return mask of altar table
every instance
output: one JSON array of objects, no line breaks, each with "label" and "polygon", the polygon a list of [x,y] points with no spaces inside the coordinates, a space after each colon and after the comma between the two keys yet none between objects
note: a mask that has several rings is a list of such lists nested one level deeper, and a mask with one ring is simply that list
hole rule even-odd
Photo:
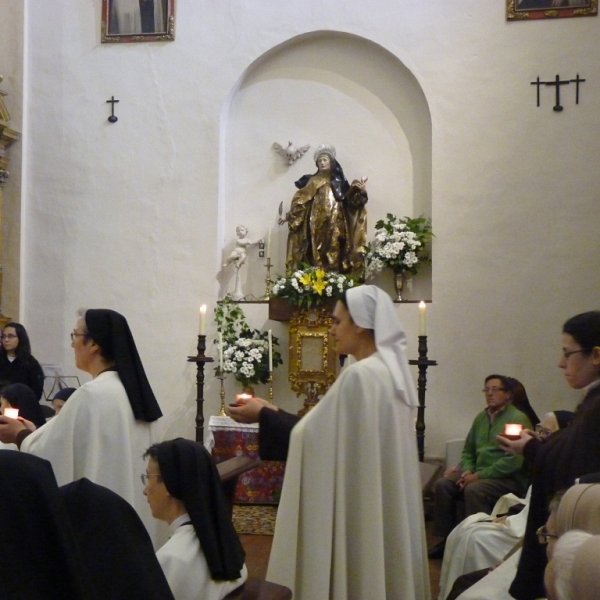
[{"label": "altar table", "polygon": [[[258,443],[258,424],[241,424],[226,416],[211,416],[209,420],[208,431],[205,442],[206,447],[218,463],[236,456],[247,456],[253,458],[259,458]],[[233,501],[239,504],[279,504],[284,475],[285,461],[262,461],[259,466],[241,475],[238,481]]]}]

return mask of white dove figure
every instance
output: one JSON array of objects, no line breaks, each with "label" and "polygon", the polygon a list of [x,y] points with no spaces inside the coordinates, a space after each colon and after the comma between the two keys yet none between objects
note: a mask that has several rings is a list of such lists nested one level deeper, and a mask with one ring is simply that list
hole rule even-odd
[{"label": "white dove figure", "polygon": [[297,149],[290,140],[286,148],[285,148],[276,142],[273,145],[273,149],[279,154],[286,159],[289,165],[291,165],[305,153],[310,147],[308,144]]}]

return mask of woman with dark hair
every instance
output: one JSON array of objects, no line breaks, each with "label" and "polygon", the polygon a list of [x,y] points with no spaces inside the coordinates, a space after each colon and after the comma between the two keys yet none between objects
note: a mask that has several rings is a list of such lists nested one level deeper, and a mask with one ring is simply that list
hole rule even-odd
[{"label": "woman with dark hair", "polygon": [[0,407],[3,409],[11,407],[19,409],[19,416],[33,423],[38,428],[45,424],[46,421],[39,403],[36,399],[32,390],[26,385],[20,383],[16,383],[7,386],[0,390]]},{"label": "woman with dark hair", "polygon": [[42,397],[44,377],[43,371],[38,361],[32,356],[29,337],[23,325],[15,322],[8,322],[2,332],[0,350],[0,385],[7,385],[13,383],[22,383],[28,386],[33,392],[38,400]]},{"label": "woman with dark hair", "polygon": [[142,456],[146,448],[157,440],[159,433],[154,423],[162,414],[144,371],[130,328],[124,316],[110,309],[89,309],[78,319],[71,336],[76,366],[91,375],[92,379],[76,390],[57,416],[49,421],[45,426],[33,432],[28,431],[22,422],[4,416],[0,417],[0,440],[6,443],[17,443],[22,451],[37,455],[50,461],[59,484],[63,485],[84,477],[117,493],[134,507],[152,534],[158,535],[156,524],[152,518],[141,489],[135,483],[144,464]]},{"label": "woman with dark hair", "polygon": [[280,226],[287,221],[289,230],[287,250],[286,269],[288,273],[298,269],[303,264],[320,267],[327,271],[336,271],[342,273],[358,273],[362,270],[364,253],[363,247],[366,242],[366,211],[364,207],[368,200],[366,189],[366,178],[348,183],[341,166],[337,161],[335,147],[328,145],[320,145],[314,153],[314,158],[318,171],[314,174],[305,175],[295,183],[298,190],[293,197],[290,210],[279,222]]},{"label": "woman with dark hair", "polygon": [[510,594],[518,600],[531,600],[544,596],[543,577],[546,560],[544,551],[537,542],[536,530],[547,521],[549,501],[557,491],[572,486],[578,477],[600,471],[600,311],[591,311],[574,316],[564,324],[562,336],[562,356],[558,364],[571,388],[585,390],[585,396],[577,408],[575,417],[568,427],[552,435],[543,443],[532,433],[525,431],[519,440],[511,441],[499,436],[499,440],[506,450],[521,453],[533,464],[533,487],[523,549],[516,576],[510,588]]}]

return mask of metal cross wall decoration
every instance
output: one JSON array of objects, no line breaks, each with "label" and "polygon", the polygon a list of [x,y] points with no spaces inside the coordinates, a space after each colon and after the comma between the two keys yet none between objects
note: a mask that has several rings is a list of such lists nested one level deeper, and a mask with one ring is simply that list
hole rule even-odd
[{"label": "metal cross wall decoration", "polygon": [[579,104],[579,99],[580,83],[587,81],[579,77],[578,72],[575,79],[561,80],[559,75],[557,74],[554,80],[548,81],[541,81],[538,75],[536,81],[530,82],[531,85],[535,85],[537,88],[537,106],[540,107],[540,86],[555,86],[555,104],[552,111],[561,112],[565,108],[561,105],[560,92],[561,86],[568,85],[571,83],[576,83],[576,104]]}]

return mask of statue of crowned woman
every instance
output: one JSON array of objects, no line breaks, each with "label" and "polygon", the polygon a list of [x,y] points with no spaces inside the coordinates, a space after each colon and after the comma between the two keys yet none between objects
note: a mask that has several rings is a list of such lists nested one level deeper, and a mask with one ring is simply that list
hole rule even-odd
[{"label": "statue of crowned woman", "polygon": [[367,220],[365,206],[368,200],[366,189],[366,176],[349,184],[339,163],[336,159],[336,149],[330,145],[320,145],[314,153],[314,158],[318,171],[313,174],[307,174],[294,183],[298,189],[293,198],[289,212],[279,220],[279,224],[288,223],[289,232],[287,245],[286,270],[288,274],[305,264],[344,274],[363,275]]}]

